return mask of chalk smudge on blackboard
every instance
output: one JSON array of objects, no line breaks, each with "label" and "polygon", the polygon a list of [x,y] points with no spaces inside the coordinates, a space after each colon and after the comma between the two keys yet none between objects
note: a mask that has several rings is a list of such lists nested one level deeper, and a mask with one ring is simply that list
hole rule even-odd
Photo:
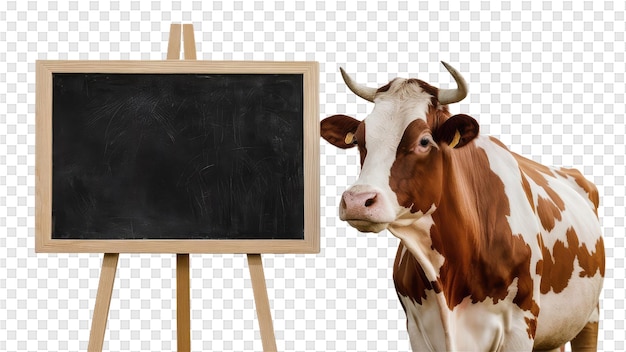
[{"label": "chalk smudge on blackboard", "polygon": [[53,238],[152,238],[156,239],[199,238],[227,239],[252,238],[303,239],[303,233],[303,102],[302,75],[79,74],[53,74]]}]

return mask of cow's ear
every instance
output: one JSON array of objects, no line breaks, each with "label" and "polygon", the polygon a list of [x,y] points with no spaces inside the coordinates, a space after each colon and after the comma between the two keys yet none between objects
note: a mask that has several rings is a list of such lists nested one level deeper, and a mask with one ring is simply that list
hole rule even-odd
[{"label": "cow's ear", "polygon": [[335,146],[343,149],[347,149],[356,146],[355,133],[361,121],[355,119],[349,116],[343,115],[333,115],[321,121],[321,137]]},{"label": "cow's ear", "polygon": [[479,132],[479,125],[477,121],[470,116],[463,114],[455,115],[447,119],[434,133],[434,138],[437,143],[445,143],[454,148],[459,148],[464,146],[478,136]]}]

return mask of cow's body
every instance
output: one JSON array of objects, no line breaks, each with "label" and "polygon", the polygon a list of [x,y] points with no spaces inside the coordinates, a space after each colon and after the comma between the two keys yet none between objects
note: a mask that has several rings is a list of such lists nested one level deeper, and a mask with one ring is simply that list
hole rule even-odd
[{"label": "cow's body", "polygon": [[[508,351],[531,350],[533,345],[539,349],[552,349],[570,341],[590,321],[597,322],[597,306],[604,270],[600,263],[588,259],[603,252],[602,241],[596,216],[597,192],[577,171],[549,169],[513,154],[498,142],[488,137],[479,137],[460,150],[448,150],[451,165],[465,177],[456,177],[444,196],[451,203],[407,226],[390,225],[388,229],[402,241],[394,264],[394,280],[401,301],[406,311],[413,350],[420,351],[427,345],[433,350],[463,350],[467,351],[492,350]],[[463,218],[476,218],[478,229],[463,225],[473,222]],[[448,347],[444,338],[430,338],[434,336],[444,337],[446,331],[451,336]]]},{"label": "cow's body", "polygon": [[478,135],[478,124],[467,115],[450,116],[444,104],[437,100],[437,89],[417,80],[396,80],[374,92],[362,86],[357,86],[346,77],[348,85],[358,94],[376,103],[374,110],[363,123],[339,114],[322,122],[322,136],[343,149],[357,143],[361,154],[362,170],[358,181],[343,194],[339,216],[361,231],[376,232],[387,229],[401,240],[394,266],[394,280],[398,295],[407,315],[407,326],[413,351],[522,351],[555,349],[580,335],[572,347],[590,343],[594,350],[598,319],[598,301],[604,274],[604,249],[597,215],[598,195],[596,188],[576,170],[549,168],[515,154],[494,138]]}]

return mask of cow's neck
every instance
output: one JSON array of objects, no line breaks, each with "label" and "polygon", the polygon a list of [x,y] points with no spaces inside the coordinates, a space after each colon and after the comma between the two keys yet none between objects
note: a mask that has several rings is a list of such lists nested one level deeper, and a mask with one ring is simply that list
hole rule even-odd
[{"label": "cow's neck", "polygon": [[[474,258],[466,256],[470,247],[476,243],[479,235],[476,225],[466,226],[470,224],[476,224],[476,215],[470,203],[473,196],[468,194],[472,181],[464,172],[466,167],[462,160],[466,153],[443,151],[443,175],[447,176],[444,182],[441,200],[433,213],[422,217],[408,226],[390,226],[389,230],[402,241],[396,259],[394,270],[394,281],[399,295],[409,297],[419,304],[424,304],[423,299],[427,299],[427,291],[434,291],[436,305],[428,305],[438,310],[446,340],[446,350],[455,350],[451,337],[453,327],[449,324],[451,311],[460,294],[450,288],[452,281],[465,280],[459,275],[450,275],[449,267],[460,268],[469,265]],[[463,224],[461,231],[458,224]],[[446,272],[443,276],[442,269]]]},{"label": "cow's neck", "polygon": [[[464,298],[469,297],[474,301],[482,301],[489,297],[505,298],[510,278],[504,277],[490,263],[498,263],[487,257],[499,258],[506,255],[512,243],[499,243],[489,234],[497,232],[505,234],[508,227],[507,218],[510,214],[508,200],[504,195],[504,184],[489,168],[489,162],[484,151],[471,144],[459,150],[443,150],[443,183],[441,199],[436,209],[432,214],[424,216],[409,226],[390,226],[389,230],[401,240],[403,244],[414,257],[419,266],[396,266],[394,277],[399,293],[403,290],[414,291],[411,296],[419,295],[426,297],[425,290],[433,290],[436,294],[438,307],[446,336],[452,332],[448,322],[451,312]],[[417,293],[414,288],[407,287],[398,279],[406,275],[420,278],[424,292]],[[401,265],[403,258],[400,250],[396,262]],[[506,241],[507,236],[500,236]],[[408,271],[399,273],[400,269]],[[423,273],[419,272],[421,266]]]},{"label": "cow's neck", "polygon": [[[433,290],[438,290],[437,284],[442,284],[442,280],[462,279],[442,276],[440,271],[445,264],[448,270],[451,264],[458,269],[467,268],[472,261],[476,260],[477,253],[476,246],[483,242],[484,232],[479,223],[480,217],[485,217],[484,213],[493,212],[488,209],[478,209],[477,195],[483,192],[489,192],[494,190],[484,189],[488,184],[478,180],[485,180],[490,171],[488,165],[481,165],[480,158],[476,158],[476,147],[469,146],[457,151],[444,150],[443,159],[443,181],[441,200],[432,214],[424,216],[408,226],[390,226],[389,230],[395,235],[402,240],[403,244],[415,258],[423,269],[425,276],[433,286]],[[484,207],[494,208],[500,205],[495,202],[491,204],[483,204]],[[480,160],[474,163],[467,160]]]}]

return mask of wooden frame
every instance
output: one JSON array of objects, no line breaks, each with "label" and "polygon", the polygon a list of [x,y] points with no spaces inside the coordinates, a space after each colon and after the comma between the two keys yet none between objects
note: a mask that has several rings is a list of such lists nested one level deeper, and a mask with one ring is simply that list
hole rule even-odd
[{"label": "wooden frame", "polygon": [[[36,237],[35,252],[82,253],[319,253],[319,129],[318,106],[319,69],[317,62],[258,62],[174,60],[166,61],[37,61],[36,70]],[[54,73],[156,73],[227,74],[231,73],[246,74],[303,74],[304,95],[304,183],[305,187],[304,202],[304,238],[300,240],[232,240],[228,239],[210,240],[130,240],[76,240],[52,238],[52,77]]]}]

